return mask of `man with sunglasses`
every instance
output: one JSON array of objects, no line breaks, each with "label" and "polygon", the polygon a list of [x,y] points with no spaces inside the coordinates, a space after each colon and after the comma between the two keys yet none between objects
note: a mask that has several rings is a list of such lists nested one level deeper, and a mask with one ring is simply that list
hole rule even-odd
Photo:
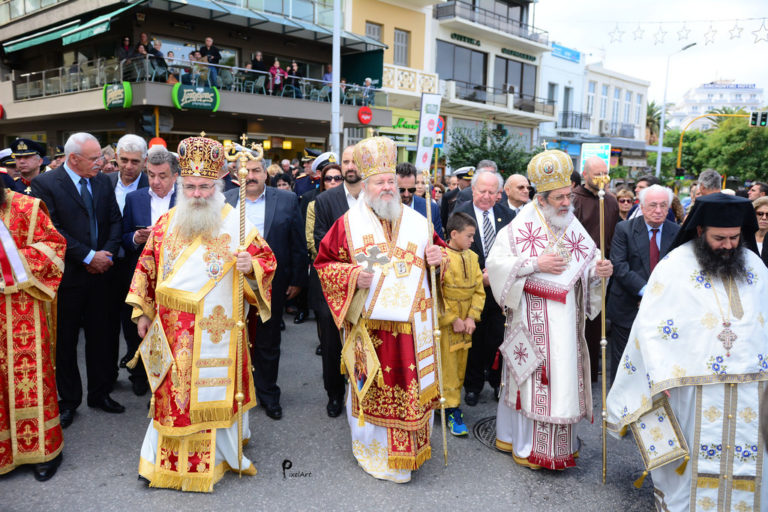
[{"label": "man with sunglasses", "polygon": [[519,213],[521,208],[530,201],[530,194],[529,196],[530,186],[528,180],[521,174],[512,174],[507,179],[504,186],[504,190],[507,196],[507,205],[515,214]]},{"label": "man with sunglasses", "polygon": [[[415,166],[407,161],[396,165],[397,183],[402,204],[415,210],[426,218],[426,200],[415,194],[416,190],[416,177],[417,171]],[[432,215],[432,220],[436,233],[444,240],[443,228],[437,203],[431,201]]]}]

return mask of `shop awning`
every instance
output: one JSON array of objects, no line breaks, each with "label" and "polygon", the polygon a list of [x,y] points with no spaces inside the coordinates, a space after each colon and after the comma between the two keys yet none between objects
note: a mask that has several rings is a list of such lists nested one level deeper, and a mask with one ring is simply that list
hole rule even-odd
[{"label": "shop awning", "polygon": [[79,26],[80,20],[79,19],[60,25],[56,26],[34,34],[3,43],[3,47],[6,53],[12,52],[41,44],[61,38],[63,34]]},{"label": "shop awning", "polygon": [[148,0],[139,0],[114,11],[97,17],[62,34],[63,45],[67,45],[98,35],[105,33],[110,30],[110,22],[116,17],[125,12],[146,2]]}]

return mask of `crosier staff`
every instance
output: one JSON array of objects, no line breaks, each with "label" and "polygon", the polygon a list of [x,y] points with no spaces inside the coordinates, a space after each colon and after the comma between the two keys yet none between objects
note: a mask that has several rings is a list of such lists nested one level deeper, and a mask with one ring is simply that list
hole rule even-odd
[{"label": "crosier staff", "polygon": [[[245,280],[245,273],[237,272],[237,319],[236,326],[238,330],[237,359],[235,363],[236,373],[236,387],[235,398],[237,402],[238,448],[238,473],[242,478],[243,412],[243,406],[244,398],[241,366],[243,359],[243,344],[245,340],[245,322],[244,301],[243,297]],[[245,205],[247,170],[246,165],[248,161],[263,160],[263,147],[252,142],[250,150],[245,147],[248,137],[244,134],[240,137],[243,144],[234,154],[230,154],[231,142],[225,143],[226,157],[227,161],[239,161],[238,176],[240,185],[239,190],[239,240],[238,253],[244,252],[248,249],[245,245]],[[251,151],[257,152],[256,157]]]},{"label": "crosier staff", "polygon": [[[606,329],[606,317],[605,313],[606,299],[606,278],[601,276],[601,339],[600,343],[601,349],[602,387],[601,391],[602,395],[602,409],[601,413],[602,423],[602,483],[606,484],[607,458],[607,419],[606,396],[607,369],[606,352],[607,348]],[[595,176],[594,181],[599,187],[598,195],[599,199],[599,228],[601,260],[605,260],[605,217],[604,208],[605,186],[610,182],[610,178],[607,174],[602,176]]]}]

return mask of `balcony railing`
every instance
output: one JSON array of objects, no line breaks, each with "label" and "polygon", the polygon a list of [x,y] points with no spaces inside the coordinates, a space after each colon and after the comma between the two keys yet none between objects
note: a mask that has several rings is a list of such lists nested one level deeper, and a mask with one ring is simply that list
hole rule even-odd
[{"label": "balcony railing", "polygon": [[383,87],[394,91],[418,94],[425,93],[438,93],[438,75],[435,73],[428,73],[416,69],[386,64],[384,64],[383,69],[382,83]]},{"label": "balcony railing", "polygon": [[630,123],[626,123],[604,120],[599,121],[599,135],[604,136],[609,136],[627,138],[635,138],[635,125]]},{"label": "balcony railing", "polygon": [[449,0],[448,2],[435,5],[433,9],[434,17],[439,20],[450,18],[461,18],[470,21],[516,36],[543,44],[548,44],[549,40],[548,32],[523,23],[516,19],[481,8],[460,0]]},{"label": "balcony railing", "polygon": [[[179,59],[169,60],[159,59],[149,56],[127,60],[119,60],[115,58],[93,60],[46,70],[15,75],[13,81],[14,99],[20,101],[55,96],[102,88],[106,84],[122,82],[172,82],[179,81],[183,84],[202,86],[216,85],[222,90],[246,93],[271,95],[300,100],[331,101],[332,85],[321,80],[290,76],[281,80],[282,84],[274,84],[270,73],[243,68],[195,62]],[[344,84],[341,90],[341,103],[354,105],[387,106],[387,93],[380,89],[353,84]],[[216,69],[215,83],[212,68]]]},{"label": "balcony railing", "polygon": [[557,129],[563,130],[567,129],[584,130],[590,130],[591,115],[588,113],[569,111],[560,112],[560,116],[557,125]]},{"label": "balcony railing", "polygon": [[516,110],[544,115],[553,116],[555,107],[554,102],[541,98],[532,95],[511,93],[507,90],[460,81],[450,81],[455,83],[455,97],[458,99],[477,102],[500,107],[510,107]]}]

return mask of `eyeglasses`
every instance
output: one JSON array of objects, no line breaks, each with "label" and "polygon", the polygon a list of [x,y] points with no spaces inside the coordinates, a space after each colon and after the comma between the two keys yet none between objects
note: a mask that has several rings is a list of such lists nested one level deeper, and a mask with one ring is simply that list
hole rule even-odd
[{"label": "eyeglasses", "polygon": [[667,210],[669,207],[667,203],[649,203],[643,206],[644,209],[648,209],[652,211],[658,209]]},{"label": "eyeglasses", "polygon": [[98,155],[93,157],[89,157],[81,154],[76,154],[78,157],[89,161],[90,162],[94,163],[100,160],[105,159],[105,157],[101,154]]},{"label": "eyeglasses", "polygon": [[200,185],[197,186],[193,185],[186,184],[182,187],[185,191],[189,192],[193,192],[196,190],[205,191],[209,191],[213,189],[215,185],[214,184]]},{"label": "eyeglasses", "polygon": [[619,203],[623,203],[630,204],[632,203],[632,199],[628,198],[619,198],[618,201]]},{"label": "eyeglasses", "polygon": [[764,217],[768,218],[768,212],[756,212],[757,217],[761,217],[760,218]]},{"label": "eyeglasses", "polygon": [[399,188],[399,191],[401,194],[406,192],[407,190],[410,194],[414,194],[416,191],[416,187],[412,187],[408,188]]},{"label": "eyeglasses", "polygon": [[324,179],[325,182],[330,182],[334,181],[335,182],[340,182],[344,179],[343,178],[342,176],[325,176]]}]

